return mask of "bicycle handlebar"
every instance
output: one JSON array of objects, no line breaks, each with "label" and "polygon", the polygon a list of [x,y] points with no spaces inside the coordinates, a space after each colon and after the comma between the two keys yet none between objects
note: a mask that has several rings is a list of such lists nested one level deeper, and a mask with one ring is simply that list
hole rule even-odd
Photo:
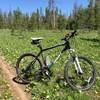
[{"label": "bicycle handlebar", "polygon": [[65,35],[65,37],[60,40],[66,40],[67,39],[68,40],[73,37],[76,35],[74,34],[78,31],[75,30],[74,32],[71,32]]}]

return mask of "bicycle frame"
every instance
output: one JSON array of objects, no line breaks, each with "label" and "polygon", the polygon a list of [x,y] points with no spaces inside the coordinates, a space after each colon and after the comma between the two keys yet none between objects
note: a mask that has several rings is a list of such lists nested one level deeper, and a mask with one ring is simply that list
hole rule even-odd
[{"label": "bicycle frame", "polygon": [[[19,83],[25,84],[31,82],[32,79],[39,81],[43,78],[43,80],[45,79],[51,79],[52,74],[52,70],[50,68],[62,57],[60,56],[64,56],[65,59],[63,60],[65,61],[64,64],[65,65],[63,69],[64,69],[64,78],[67,83],[73,88],[71,89],[82,90],[87,90],[92,86],[95,81],[96,77],[96,70],[94,64],[87,58],[83,56],[78,56],[75,50],[70,47],[70,44],[69,39],[75,35],[76,31],[70,33],[60,40],[64,40],[64,43],[60,44],[57,44],[53,46],[46,48],[42,49],[42,47],[40,43],[40,40],[42,40],[42,38],[32,38],[32,42],[30,42],[34,45],[37,45],[40,49],[39,53],[36,55],[33,53],[25,53],[21,55],[18,59],[16,63],[16,65],[17,81],[15,78],[14,80]],[[61,46],[63,46],[61,50],[59,50],[59,54],[55,57],[54,56],[55,60],[53,58],[53,62],[50,63],[48,57],[44,56],[44,52]],[[68,59],[66,59],[66,55],[65,54],[68,50],[69,57],[68,55]],[[28,58],[27,57],[32,59],[28,59],[28,61],[24,60],[24,58]],[[61,62],[60,66],[62,64]],[[23,61],[23,65],[22,63]],[[26,67],[25,65],[26,63]],[[86,75],[85,73],[86,71]],[[89,75],[88,73],[89,71]],[[45,80],[47,81],[49,80]],[[87,64],[89,65],[86,65]],[[24,66],[21,66],[22,65]],[[88,68],[89,67],[91,68]]]},{"label": "bicycle frame", "polygon": [[52,49],[62,46],[64,46],[64,47],[56,58],[50,65],[51,66],[47,66],[50,68],[59,60],[61,56],[66,50],[70,49],[70,46],[69,41],[65,41],[65,43],[59,44],[56,45],[48,48],[42,49],[42,47],[39,43],[38,47],[40,48],[40,51],[37,56],[38,59],[41,55],[43,60],[43,65],[47,65],[45,63],[44,55],[44,51],[45,52]]},{"label": "bicycle frame", "polygon": [[[75,63],[75,68],[77,71],[77,73],[81,73],[82,75],[83,72],[79,63],[79,61],[74,49],[71,49],[70,44],[68,40],[66,40],[65,43],[59,44],[56,45],[48,48],[42,49],[42,47],[39,43],[38,47],[40,48],[40,52],[38,53],[37,58],[39,58],[41,54],[43,61],[43,65],[45,65],[46,67],[44,56],[44,52],[45,52],[52,49],[62,46],[64,46],[64,47],[54,61],[48,66],[49,68],[50,69],[60,58],[65,51],[69,50],[70,55],[72,58],[73,56],[75,60],[74,65]],[[71,54],[72,51],[73,54]]]}]

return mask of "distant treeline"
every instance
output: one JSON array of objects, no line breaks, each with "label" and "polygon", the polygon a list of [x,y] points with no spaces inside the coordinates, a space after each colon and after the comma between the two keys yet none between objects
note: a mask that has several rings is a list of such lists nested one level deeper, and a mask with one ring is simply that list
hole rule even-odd
[{"label": "distant treeline", "polygon": [[[66,29],[83,29],[88,28],[86,29],[91,29],[95,30],[100,29],[100,0],[89,0],[89,4],[88,7],[82,7],[82,5],[78,6],[77,5],[76,3],[74,4],[72,13],[68,16],[66,16],[63,14],[61,10],[60,10],[56,7],[54,11],[50,10],[47,6],[47,8],[45,8],[45,14],[43,14],[42,8],[38,9],[37,7],[37,11],[30,14],[26,13],[26,14],[21,11],[20,8],[15,9],[17,10],[6,12],[2,12],[2,10],[0,10],[0,29],[7,29],[5,28],[14,29],[23,29],[32,30],[49,29],[57,29],[61,30]],[[66,3],[67,5],[67,0]]]}]

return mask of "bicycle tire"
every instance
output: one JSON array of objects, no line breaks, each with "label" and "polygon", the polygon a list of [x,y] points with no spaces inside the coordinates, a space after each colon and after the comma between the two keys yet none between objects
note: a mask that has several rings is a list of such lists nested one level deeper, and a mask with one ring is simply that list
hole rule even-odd
[{"label": "bicycle tire", "polygon": [[[20,64],[22,60],[26,57],[31,57],[38,62],[39,66],[40,67],[36,70],[42,69],[42,64],[39,58],[38,58],[32,53],[26,53],[22,54],[17,60],[16,65],[16,70],[17,76],[24,82],[22,83],[28,84],[26,83],[30,83],[31,80],[25,79],[20,75],[21,67],[20,69]],[[37,80],[41,80],[40,79],[39,75]],[[25,73],[27,72],[23,73],[23,74],[27,74]],[[35,70],[33,69],[32,69],[30,70]],[[25,70],[26,70],[26,69],[25,68]]]},{"label": "bicycle tire", "polygon": [[[64,72],[64,77],[66,81],[66,83],[67,81],[70,87],[71,85],[71,88],[75,90],[79,90],[84,91],[90,89],[94,83],[96,79],[96,69],[94,64],[87,58],[82,56],[78,56],[78,59],[81,60],[85,61],[86,62],[90,65],[91,65],[92,69],[91,73],[92,71],[92,77],[90,83],[85,86],[79,87],[75,86],[75,84],[73,84],[73,82],[69,76],[68,73],[68,68],[70,68],[70,66],[69,65],[74,62],[72,57],[65,65]],[[86,70],[88,71],[87,68]],[[72,69],[71,68],[71,70],[72,70]],[[70,73],[71,73],[71,72],[70,71]],[[84,74],[85,74],[85,73],[84,72]],[[74,78],[73,77],[73,79],[74,79]]]}]

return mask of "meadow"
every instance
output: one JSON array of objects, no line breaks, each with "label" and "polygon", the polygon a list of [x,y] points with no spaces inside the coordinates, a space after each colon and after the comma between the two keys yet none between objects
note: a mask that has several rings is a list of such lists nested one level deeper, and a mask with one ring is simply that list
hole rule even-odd
[{"label": "meadow", "polygon": [[[33,80],[29,85],[26,85],[26,88],[30,90],[32,93],[32,100],[98,100],[100,99],[99,94],[100,96],[100,78],[99,74],[100,68],[98,63],[95,62],[100,62],[100,39],[97,31],[90,31],[92,32],[82,30],[78,30],[77,36],[74,38],[70,40],[71,45],[77,52],[80,55],[86,56],[91,59],[95,63],[97,71],[97,78],[96,82],[93,87],[89,90],[84,92],[75,91],[70,88],[66,82],[62,80],[61,80],[58,84],[57,79],[59,76],[59,75],[63,75],[64,71],[63,72],[64,66],[64,61],[68,59],[68,53],[66,52],[60,61],[52,68],[53,74],[53,76],[50,81],[46,82],[37,82]],[[0,30],[0,55],[4,56],[8,62],[9,63],[13,66],[15,67],[16,61],[18,57],[22,54],[26,52],[31,52],[37,54],[39,50],[37,47],[37,46],[31,44],[31,37],[44,37],[44,41],[43,39],[41,43],[43,46],[43,48],[45,48],[49,46],[53,46],[55,44],[63,43],[63,41],[61,41],[61,38],[64,37],[65,33],[69,32],[67,31],[60,32],[58,31],[49,31],[45,30],[37,31],[21,31],[17,30],[13,33],[12,34],[10,30],[1,29],[3,30]],[[61,47],[47,52],[46,51],[45,55],[49,55],[51,60],[53,60],[59,52],[61,49]]]},{"label": "meadow", "polygon": [[9,86],[9,85],[6,80],[5,81],[1,68],[0,70],[0,100],[13,100],[12,94],[10,89]]}]

